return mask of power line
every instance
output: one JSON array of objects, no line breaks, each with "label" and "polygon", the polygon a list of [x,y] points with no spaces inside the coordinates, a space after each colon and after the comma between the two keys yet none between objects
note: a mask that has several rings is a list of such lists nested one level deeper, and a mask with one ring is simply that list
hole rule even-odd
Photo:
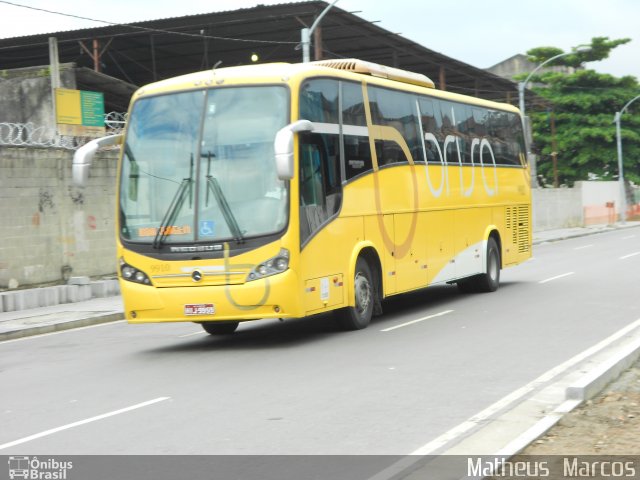
[{"label": "power line", "polygon": [[146,27],[131,24],[111,22],[103,20],[50,10],[16,3],[5,0],[0,0],[0,3],[31,10],[83,20],[106,24],[107,25],[125,27],[150,32],[170,34],[198,38],[207,38],[211,39],[243,42],[252,43],[275,44],[291,44],[296,45],[300,42],[287,41],[265,40],[256,40],[198,34],[194,34],[183,32]]}]

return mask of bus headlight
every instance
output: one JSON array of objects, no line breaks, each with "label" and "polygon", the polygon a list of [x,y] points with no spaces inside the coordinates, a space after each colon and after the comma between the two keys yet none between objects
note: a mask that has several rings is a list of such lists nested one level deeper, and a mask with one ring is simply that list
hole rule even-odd
[{"label": "bus headlight", "polygon": [[271,258],[253,268],[246,278],[247,282],[259,279],[286,271],[289,267],[289,250],[282,248],[277,256]]},{"label": "bus headlight", "polygon": [[120,270],[122,278],[129,281],[146,285],[151,285],[150,279],[148,277],[145,273],[126,263],[122,257],[120,260]]}]

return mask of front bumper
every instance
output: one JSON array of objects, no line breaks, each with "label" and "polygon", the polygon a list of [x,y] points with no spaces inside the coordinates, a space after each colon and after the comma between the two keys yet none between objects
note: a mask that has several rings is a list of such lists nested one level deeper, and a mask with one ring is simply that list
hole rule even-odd
[{"label": "front bumper", "polygon": [[[282,273],[240,285],[196,286],[160,288],[138,284],[120,279],[120,285],[125,307],[125,317],[131,323],[184,322],[243,321],[264,318],[293,318],[303,316],[298,293],[299,288],[297,277],[291,269]],[[212,305],[216,313],[201,315],[185,315],[185,305]]]}]

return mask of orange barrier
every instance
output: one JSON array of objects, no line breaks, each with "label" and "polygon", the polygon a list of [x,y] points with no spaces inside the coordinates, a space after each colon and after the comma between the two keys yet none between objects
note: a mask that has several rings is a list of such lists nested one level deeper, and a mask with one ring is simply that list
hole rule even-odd
[{"label": "orange barrier", "polygon": [[[615,224],[619,219],[619,213],[614,202],[606,202],[606,205],[591,205],[583,207],[584,226],[603,224]],[[627,208],[626,216],[628,220],[632,219],[636,217],[640,217],[640,203],[635,203],[637,204],[628,205]]]},{"label": "orange barrier", "polygon": [[616,222],[617,214],[614,202],[608,202],[604,205],[597,205],[585,206],[583,207],[584,215],[584,224],[585,226],[601,224],[612,224]]}]

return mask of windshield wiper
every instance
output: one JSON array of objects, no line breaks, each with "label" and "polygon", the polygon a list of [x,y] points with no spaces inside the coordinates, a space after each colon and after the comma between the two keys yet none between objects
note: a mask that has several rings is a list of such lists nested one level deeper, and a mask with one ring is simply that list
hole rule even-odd
[{"label": "windshield wiper", "polygon": [[194,166],[193,155],[191,155],[190,177],[183,179],[178,188],[173,198],[169,207],[166,212],[162,221],[159,226],[152,244],[153,248],[158,249],[161,247],[169,233],[169,226],[172,226],[177,216],[181,209],[187,195],[187,193],[191,201],[193,188],[193,172]]},{"label": "windshield wiper", "polygon": [[236,219],[216,178],[211,175],[207,175],[207,180],[208,190],[211,190],[219,205],[225,220],[236,242],[241,243],[245,240]]}]

